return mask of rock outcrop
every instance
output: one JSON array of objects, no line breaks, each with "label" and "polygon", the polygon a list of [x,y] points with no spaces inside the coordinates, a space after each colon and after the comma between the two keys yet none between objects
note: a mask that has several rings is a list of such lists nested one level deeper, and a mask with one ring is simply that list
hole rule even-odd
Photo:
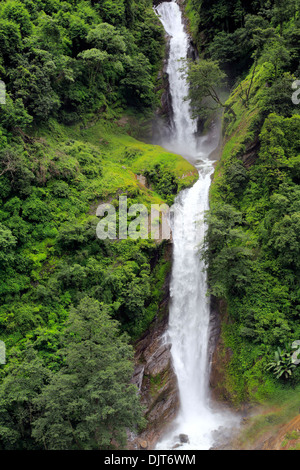
[{"label": "rock outcrop", "polygon": [[210,382],[210,386],[212,397],[216,402],[222,402],[231,403],[231,397],[226,387],[226,368],[232,356],[232,352],[229,348],[225,348],[221,335],[221,321],[227,321],[227,309],[224,301],[212,298],[211,307],[211,325],[212,323],[210,342],[211,361]]},{"label": "rock outcrop", "polygon": [[173,115],[172,98],[170,91],[169,76],[167,72],[168,60],[169,56],[170,44],[170,37],[166,35],[166,50],[162,68],[158,74],[157,81],[156,89],[156,93],[160,95],[160,105],[157,109],[152,123],[152,134],[158,142],[169,136],[170,136],[171,132]]}]

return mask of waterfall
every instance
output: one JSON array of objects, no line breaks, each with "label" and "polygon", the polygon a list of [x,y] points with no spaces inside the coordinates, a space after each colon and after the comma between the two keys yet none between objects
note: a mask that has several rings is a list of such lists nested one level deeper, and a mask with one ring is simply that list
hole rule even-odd
[{"label": "waterfall", "polygon": [[169,76],[170,90],[172,96],[173,118],[172,139],[163,144],[166,148],[182,155],[195,165],[199,172],[199,179],[193,187],[180,193],[173,208],[173,266],[170,293],[169,325],[165,341],[170,342],[174,368],[178,381],[180,404],[179,414],[171,429],[156,446],[158,450],[166,450],[176,448],[198,450],[210,449],[214,442],[214,432],[227,424],[228,416],[211,408],[209,393],[209,354],[208,347],[210,335],[210,305],[207,293],[207,276],[199,252],[199,248],[203,242],[205,234],[204,213],[209,207],[209,191],[213,170],[213,162],[209,157],[218,146],[220,132],[216,125],[206,136],[196,138],[196,123],[191,119],[190,104],[185,99],[188,93],[188,84],[182,76],[180,59],[187,59],[189,39],[183,24],[181,12],[175,0],[159,4],[155,9],[170,39],[170,49],[167,72]]},{"label": "waterfall", "polygon": [[182,79],[182,73],[180,70],[184,64],[180,61],[187,58],[188,46],[189,40],[185,32],[179,7],[176,3],[164,2],[155,9],[159,15],[165,30],[170,37],[170,48],[167,71],[169,78],[170,91],[172,96],[173,120],[172,127],[172,141],[167,144],[169,149],[187,156],[195,155],[196,151],[196,143],[195,134],[197,129],[197,125],[195,121],[191,119],[190,112],[190,103],[184,99],[188,93],[188,86],[185,80]]}]

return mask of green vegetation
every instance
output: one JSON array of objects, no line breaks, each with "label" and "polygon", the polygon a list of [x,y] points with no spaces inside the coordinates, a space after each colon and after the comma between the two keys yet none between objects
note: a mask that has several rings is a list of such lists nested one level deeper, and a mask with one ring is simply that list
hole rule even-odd
[{"label": "green vegetation", "polygon": [[107,306],[102,305],[94,299],[84,298],[80,303],[77,309],[71,309],[64,334],[63,348],[59,353],[63,362],[63,366],[60,371],[52,375],[48,383],[34,401],[35,408],[40,412],[39,417],[33,422],[33,435],[39,443],[46,448],[69,450],[73,448],[86,449],[103,449],[111,447],[112,438],[124,445],[126,441],[125,427],[129,426],[133,429],[141,423],[141,412],[139,398],[133,385],[127,385],[133,373],[132,358],[132,352],[124,336],[119,337],[118,324],[110,319]]},{"label": "green vegetation", "polygon": [[224,72],[222,72],[217,62],[210,60],[190,61],[188,64],[186,77],[189,85],[189,90],[188,97],[192,105],[192,114],[194,118],[200,117],[201,118],[207,118],[210,114],[214,114],[215,110],[219,107],[227,109],[227,105],[222,102],[217,91],[222,85],[226,76]]},{"label": "green vegetation", "polygon": [[274,362],[271,362],[268,366],[268,370],[274,370],[275,375],[276,373],[276,378],[278,379],[283,376],[285,377],[283,378],[289,379],[292,374],[293,370],[296,366],[294,363],[293,359],[293,355],[292,351],[282,351],[279,347],[278,349],[275,353],[274,358]]},{"label": "green vegetation", "polygon": [[6,449],[14,449],[18,448],[29,449],[33,447],[32,436],[36,439],[35,448],[59,450],[86,449],[106,449],[112,446],[111,441],[114,437],[119,444],[125,443],[125,426],[133,428],[142,423],[140,406],[135,387],[128,385],[132,372],[132,348],[128,346],[126,337],[120,336],[117,322],[111,320],[106,306],[93,299],[87,297],[82,299],[77,309],[71,308],[64,333],[56,333],[56,342],[63,347],[56,351],[56,359],[60,366],[59,371],[55,372],[46,367],[39,355],[35,344],[25,343],[22,351],[12,355],[8,368],[8,372],[0,387],[1,413],[1,428],[2,446]]},{"label": "green vegetation", "polygon": [[[189,67],[188,76],[192,85],[190,96],[195,111],[200,110],[208,96],[216,101],[222,84],[214,79],[218,68],[222,77],[226,72],[229,79],[227,84],[232,90],[226,103],[219,101],[218,106],[225,106],[223,125],[224,142],[221,160],[217,165],[211,192],[211,208],[207,216],[208,229],[204,255],[208,267],[211,294],[226,301],[229,319],[222,324],[222,335],[224,347],[232,352],[225,374],[225,386],[234,403],[239,404],[247,400],[262,402],[282,388],[290,390],[300,382],[300,368],[290,364],[284,367],[283,360],[289,363],[291,343],[300,339],[299,319],[300,241],[299,143],[300,127],[299,107],[292,103],[292,84],[299,75],[299,48],[297,41],[300,26],[299,1],[250,2],[217,0],[212,2],[188,0],[187,5],[192,31],[202,52],[200,59]],[[278,347],[284,352],[276,373],[268,369]],[[206,79],[199,81],[200,75]]]},{"label": "green vegetation", "polygon": [[[135,387],[130,385],[134,343],[159,313],[164,283],[170,268],[166,244],[151,240],[100,240],[96,238],[97,206],[109,202],[118,210],[118,196],[127,196],[129,205],[172,203],[177,192],[193,183],[198,173],[183,158],[138,140],[140,134],[145,135],[160,96],[157,78],[165,52],[164,31],[152,8],[152,0],[5,0],[0,3],[0,78],[7,86],[6,104],[0,105],[0,338],[7,348],[7,365],[0,365],[0,449],[107,449],[125,446],[126,429],[135,430],[145,425]],[[292,101],[292,82],[300,78],[299,57],[300,16],[298,0],[247,1],[243,0],[186,0],[186,11],[201,58],[187,69],[194,116],[206,118],[211,104],[224,109],[224,145],[211,190],[211,209],[207,215],[208,229],[203,255],[207,263],[211,294],[226,301],[228,319],[222,322],[223,349],[232,353],[224,371],[224,385],[236,405],[246,401],[267,402],[277,409],[256,420],[247,437],[292,418],[298,410],[300,367],[292,367],[291,345],[300,339],[299,307],[300,243],[300,111]],[[152,394],[166,378],[158,376],[151,383]],[[286,436],[286,441],[297,439],[295,434]],[[223,95],[230,89],[227,102]]]},{"label": "green vegetation", "polygon": [[[96,235],[98,205],[109,202],[118,210],[119,196],[128,196],[128,206],[172,203],[177,192],[193,183],[197,177],[197,171],[183,159],[158,147],[139,142],[136,137],[145,131],[159,102],[156,82],[164,53],[164,35],[162,26],[153,11],[151,0],[106,0],[101,2],[85,0],[6,0],[0,4],[0,79],[6,83],[6,104],[0,105],[0,337],[6,344],[7,364],[0,366],[0,449],[101,449],[118,448],[126,444],[126,429],[136,430],[143,425],[142,413],[135,387],[130,385],[133,362],[133,344],[159,313],[165,279],[171,267],[166,253],[167,242],[160,243],[154,240],[99,240]],[[139,176],[149,177],[148,185],[141,184]]]},{"label": "green vegetation", "polygon": [[[298,27],[297,23],[299,4],[298,0],[270,0],[266,1],[228,0],[186,0],[186,12],[189,19],[192,34],[200,52],[214,60],[218,60],[229,76],[232,83],[237,79],[248,73],[249,65],[255,63],[262,49],[266,44],[265,53],[273,55],[279,63],[284,58],[286,67],[292,63],[296,70],[299,66],[296,56],[300,49],[297,43],[298,33]],[[286,45],[290,54],[288,62],[286,53]]]}]

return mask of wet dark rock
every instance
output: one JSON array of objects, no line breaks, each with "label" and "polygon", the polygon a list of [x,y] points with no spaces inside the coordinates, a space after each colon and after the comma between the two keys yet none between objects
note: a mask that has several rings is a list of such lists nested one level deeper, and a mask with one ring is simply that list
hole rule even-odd
[{"label": "wet dark rock", "polygon": [[[138,388],[141,398],[141,402],[145,409],[145,417],[148,423],[146,429],[138,436],[130,435],[128,441],[128,449],[142,449],[146,442],[148,450],[154,449],[156,444],[167,428],[176,417],[179,407],[179,399],[177,379],[173,368],[170,348],[170,344],[165,342],[164,337],[168,327],[169,307],[169,292],[170,272],[166,279],[164,287],[164,296],[157,316],[145,334],[135,345],[135,361],[136,365],[132,381]],[[172,249],[170,244],[166,255],[167,259],[171,259]]]},{"label": "wet dark rock", "polygon": [[210,386],[213,399],[218,402],[232,403],[232,398],[230,393],[226,386],[226,377],[225,377],[227,365],[228,365],[232,356],[232,351],[228,348],[225,347],[222,337],[220,334],[221,330],[221,321],[225,322],[229,322],[226,302],[213,298],[212,297],[211,306],[211,332],[209,348],[211,369],[210,372]]},{"label": "wet dark rock", "polygon": [[164,2],[170,2],[173,0],[153,0],[153,4],[154,6],[158,6],[160,4]]},{"label": "wet dark rock", "polygon": [[184,434],[180,434],[179,437],[179,439],[182,444],[187,443],[189,443],[189,439],[188,435]]}]

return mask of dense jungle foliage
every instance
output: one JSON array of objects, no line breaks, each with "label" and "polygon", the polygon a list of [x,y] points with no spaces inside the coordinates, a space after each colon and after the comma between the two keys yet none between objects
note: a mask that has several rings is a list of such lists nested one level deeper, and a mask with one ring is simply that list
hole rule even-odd
[{"label": "dense jungle foliage", "polygon": [[[300,3],[294,0],[254,1],[199,1],[189,0],[186,7],[194,37],[202,54],[201,59],[190,67],[188,75],[191,87],[190,96],[195,114],[202,112],[204,103],[209,102],[224,109],[223,152],[217,167],[211,191],[211,209],[207,217],[208,227],[205,256],[209,270],[209,279],[212,295],[226,300],[228,316],[224,316],[222,330],[223,352],[230,351],[231,358],[227,366],[222,391],[225,397],[239,403],[249,400],[260,401],[290,387],[296,387],[300,380],[300,366],[294,367],[292,360],[297,350],[292,348],[293,343],[300,340],[300,263],[300,173],[300,105],[291,100],[296,88],[292,88],[294,81],[300,78],[299,58],[300,54]],[[224,86],[226,74],[231,93],[226,103],[221,91],[216,92],[216,87]]]},{"label": "dense jungle foliage", "polygon": [[[171,267],[164,245],[148,240],[107,242],[96,239],[96,210],[99,204],[108,201],[118,208],[118,195],[126,195],[131,203],[155,204],[172,203],[176,193],[193,182],[198,176],[192,167],[180,157],[136,140],[137,131],[159,104],[161,83],[156,82],[165,52],[164,31],[152,8],[152,0],[5,0],[0,3],[0,79],[6,84],[6,104],[0,105],[0,339],[6,344],[7,364],[0,367],[0,449],[107,449],[126,444],[126,430],[144,426],[143,415],[135,387],[130,385],[134,341],[142,334],[159,311],[165,278]],[[226,300],[226,312],[222,327],[223,350],[231,358],[224,371],[223,395],[238,404],[248,400],[260,401],[300,383],[300,366],[291,369],[292,342],[300,340],[299,313],[300,230],[299,155],[300,118],[298,106],[292,102],[292,83],[299,78],[300,19],[298,0],[185,0],[186,13],[201,57],[190,75],[194,115],[199,118],[208,97],[214,106],[224,108],[224,147],[211,190],[211,209],[207,217],[209,225],[205,252],[212,295]],[[282,352],[276,376],[269,366],[279,346]],[[226,82],[231,97],[214,89],[215,80],[222,88]],[[151,183],[151,188],[140,185],[137,175],[145,175]]]},{"label": "dense jungle foliage", "polygon": [[[180,157],[153,146],[144,144],[131,137],[159,104],[157,79],[164,55],[164,31],[152,8],[151,0],[62,1],[58,0],[8,0],[0,3],[0,79],[6,84],[6,103],[0,106],[0,337],[6,345],[6,365],[0,365],[0,449],[106,449],[126,443],[126,429],[134,429],[143,424],[141,408],[135,387],[129,385],[133,370],[133,341],[143,333],[158,312],[166,274],[170,269],[170,261],[165,254],[165,244],[158,244],[153,240],[125,240],[113,242],[96,238],[96,209],[100,203],[109,202],[117,208],[119,195],[128,196],[128,203],[159,204],[172,201],[178,190],[196,180],[197,171]],[[151,175],[151,189],[139,184],[137,175]]]}]

